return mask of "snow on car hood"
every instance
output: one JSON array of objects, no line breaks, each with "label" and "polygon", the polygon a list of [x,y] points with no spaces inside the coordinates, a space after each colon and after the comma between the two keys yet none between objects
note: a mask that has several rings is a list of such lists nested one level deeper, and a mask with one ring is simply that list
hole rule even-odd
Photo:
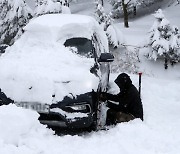
[{"label": "snow on car hood", "polygon": [[[90,73],[90,67],[94,65],[94,60],[87,58],[83,58],[72,52],[54,39],[54,37],[50,31],[47,33],[44,31],[34,32],[30,31],[26,31],[21,38],[17,40],[15,44],[7,49],[5,54],[0,57],[0,87],[5,94],[12,99],[16,101],[35,101],[50,104],[54,101],[58,100],[59,102],[62,98],[70,93],[76,95],[91,91],[92,89],[96,90],[99,82],[99,79],[94,75]],[[52,95],[56,96],[53,101]]]}]

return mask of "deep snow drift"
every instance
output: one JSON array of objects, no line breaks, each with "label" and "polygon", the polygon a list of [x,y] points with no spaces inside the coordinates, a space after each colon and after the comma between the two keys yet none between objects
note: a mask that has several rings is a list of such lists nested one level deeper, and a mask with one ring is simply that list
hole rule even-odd
[{"label": "deep snow drift", "polygon": [[[142,93],[141,95],[144,108],[144,123],[137,119],[128,123],[122,123],[105,131],[93,132],[84,136],[72,136],[68,135],[59,137],[54,135],[52,130],[47,129],[37,121],[38,114],[32,111],[19,108],[13,105],[5,106],[0,106],[0,153],[3,154],[7,153],[8,154],[41,154],[39,153],[48,154],[70,154],[74,153],[83,154],[85,153],[90,154],[94,153],[107,154],[111,153],[116,154],[174,154],[179,154],[180,150],[180,107],[180,97],[179,93],[180,89],[180,78],[179,65],[166,71],[165,71],[162,64],[156,63],[141,58],[141,70],[143,71],[142,82]],[[136,45],[142,42],[145,37],[147,32],[152,25],[154,20],[152,15],[130,23],[130,29],[125,29],[121,28],[129,44]],[[179,14],[180,5],[178,5],[165,9],[165,14],[168,20],[180,28]],[[113,82],[115,78],[118,74],[111,74],[111,80],[112,92],[116,93],[118,90],[116,86]],[[138,75],[131,75],[134,84],[138,87]],[[124,24],[117,24],[117,26],[122,25]]]}]

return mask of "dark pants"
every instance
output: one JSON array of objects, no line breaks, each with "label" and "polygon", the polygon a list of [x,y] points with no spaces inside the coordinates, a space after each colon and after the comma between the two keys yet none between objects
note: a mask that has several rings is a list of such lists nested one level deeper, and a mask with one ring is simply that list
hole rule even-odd
[{"label": "dark pants", "polygon": [[131,120],[134,120],[135,118],[133,115],[121,112],[116,111],[112,109],[110,109],[107,111],[107,115],[106,124],[108,125],[115,124],[123,122],[127,122]]}]

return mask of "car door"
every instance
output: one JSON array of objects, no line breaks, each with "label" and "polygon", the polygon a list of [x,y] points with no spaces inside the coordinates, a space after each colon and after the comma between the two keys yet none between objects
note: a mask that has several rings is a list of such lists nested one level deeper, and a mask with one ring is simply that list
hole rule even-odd
[{"label": "car door", "polygon": [[94,54],[95,60],[95,64],[99,70],[99,73],[98,74],[100,82],[99,81],[98,91],[106,92],[108,87],[109,80],[110,68],[109,62],[98,62],[98,59],[103,51],[102,52],[103,48],[101,47],[102,45],[100,39],[97,34],[94,34],[93,37],[94,48],[95,48]]}]

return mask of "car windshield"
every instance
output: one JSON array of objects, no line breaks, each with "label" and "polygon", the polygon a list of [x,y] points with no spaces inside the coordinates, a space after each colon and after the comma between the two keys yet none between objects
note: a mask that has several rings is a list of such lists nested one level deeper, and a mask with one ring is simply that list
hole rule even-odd
[{"label": "car windshield", "polygon": [[92,58],[94,57],[93,52],[94,48],[92,44],[92,41],[86,38],[73,38],[66,40],[65,44],[64,42],[65,47],[70,47],[71,51],[76,53],[82,56],[89,57],[87,58]]}]

